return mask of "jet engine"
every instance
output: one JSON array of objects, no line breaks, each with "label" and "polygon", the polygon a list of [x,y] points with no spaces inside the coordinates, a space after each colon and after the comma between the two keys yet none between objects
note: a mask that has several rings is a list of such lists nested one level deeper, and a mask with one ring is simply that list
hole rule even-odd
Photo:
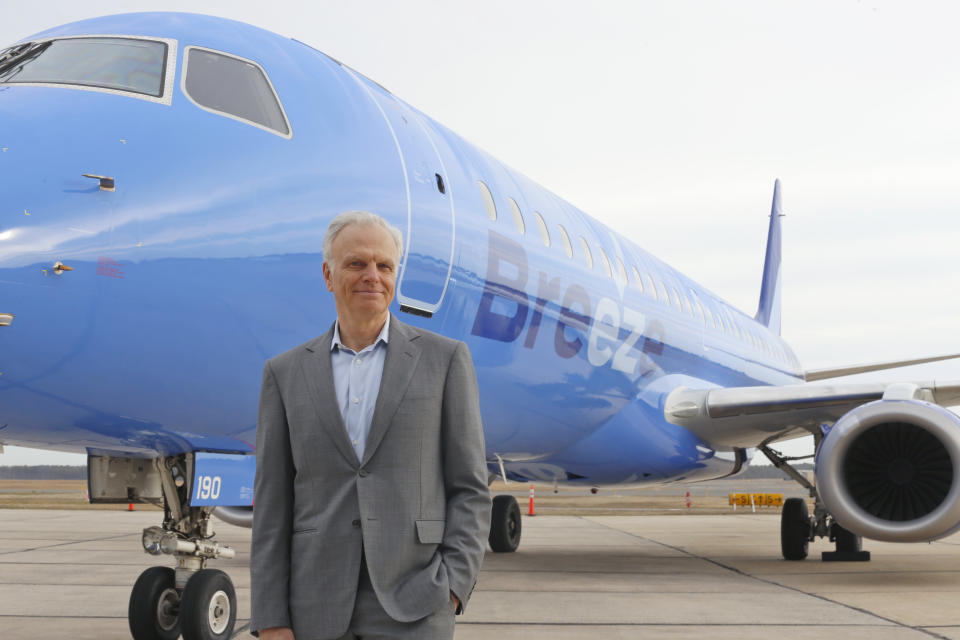
[{"label": "jet engine", "polygon": [[920,542],[941,538],[960,528],[960,417],[937,405],[914,399],[880,400],[860,406],[844,415],[826,434],[817,453],[816,462],[817,489],[827,509],[840,525],[852,532],[867,538],[896,542]]}]

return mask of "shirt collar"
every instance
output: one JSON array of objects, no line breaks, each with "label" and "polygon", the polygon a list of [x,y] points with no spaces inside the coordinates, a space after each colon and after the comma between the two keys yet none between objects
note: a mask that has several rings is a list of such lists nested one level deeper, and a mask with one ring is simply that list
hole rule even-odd
[{"label": "shirt collar", "polygon": [[[377,338],[369,348],[374,347],[382,341],[384,344],[388,344],[389,341],[388,337],[391,317],[392,314],[388,313],[386,320]],[[353,351],[341,343],[339,331],[339,317],[335,323],[334,331],[331,343],[331,352],[335,349],[344,349],[349,351]]]}]

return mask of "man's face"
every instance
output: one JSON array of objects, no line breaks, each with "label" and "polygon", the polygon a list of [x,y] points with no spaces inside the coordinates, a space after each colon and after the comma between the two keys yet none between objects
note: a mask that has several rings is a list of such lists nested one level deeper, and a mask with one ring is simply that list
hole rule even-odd
[{"label": "man's face", "polygon": [[398,256],[394,240],[386,229],[376,225],[351,224],[343,228],[333,241],[330,256],[325,256],[323,267],[324,277],[328,290],[333,292],[338,313],[342,321],[366,321],[385,316],[394,295]]}]

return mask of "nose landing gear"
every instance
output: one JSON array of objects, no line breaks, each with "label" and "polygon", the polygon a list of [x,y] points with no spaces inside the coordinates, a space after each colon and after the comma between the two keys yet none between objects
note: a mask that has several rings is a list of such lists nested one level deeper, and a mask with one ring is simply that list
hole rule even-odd
[{"label": "nose landing gear", "polygon": [[145,551],[153,555],[170,554],[177,558],[177,569],[157,566],[146,569],[133,586],[128,609],[128,620],[133,640],[175,640],[182,635],[184,640],[227,640],[232,636],[237,614],[236,592],[231,580],[223,571],[205,568],[207,561],[218,557],[233,558],[234,550],[215,542],[211,519],[213,507],[189,507],[190,489],[180,479],[191,476],[185,472],[188,459],[181,457],[155,460],[154,464],[159,470],[163,492],[165,515],[162,527],[153,526],[144,530],[142,540]]}]

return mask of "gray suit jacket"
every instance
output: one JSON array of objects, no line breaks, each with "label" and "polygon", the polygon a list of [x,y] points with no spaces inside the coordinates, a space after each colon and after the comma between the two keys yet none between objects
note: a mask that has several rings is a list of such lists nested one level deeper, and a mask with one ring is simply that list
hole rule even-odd
[{"label": "gray suit jacket", "polygon": [[374,590],[388,615],[403,622],[419,619],[448,604],[451,590],[466,605],[477,579],[489,529],[490,501],[476,379],[467,345],[405,324],[392,317],[382,380],[363,460],[358,460],[348,437],[335,397],[330,354],[332,331],[269,360],[264,367],[257,435],[257,458],[251,562],[252,608],[250,630],[279,626],[292,627],[298,640],[338,636],[346,632],[353,609],[363,551]]}]

